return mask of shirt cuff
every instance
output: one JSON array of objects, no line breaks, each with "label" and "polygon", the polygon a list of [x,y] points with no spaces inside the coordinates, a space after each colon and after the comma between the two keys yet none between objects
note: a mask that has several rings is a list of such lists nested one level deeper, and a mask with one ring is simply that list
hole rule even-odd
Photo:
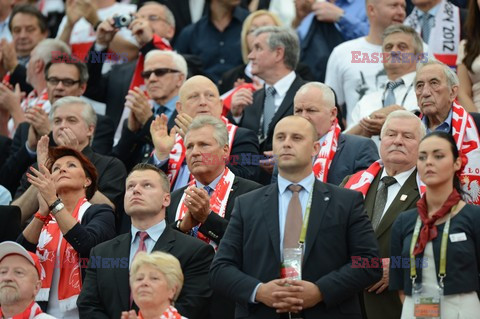
[{"label": "shirt cuff", "polygon": [[34,151],[30,149],[29,150],[28,143],[29,142],[25,142],[25,145],[27,152],[31,158],[35,158],[37,154],[36,151]]},{"label": "shirt cuff", "polygon": [[259,303],[256,301],[256,297],[257,291],[261,284],[262,286],[262,283],[261,283],[259,283],[255,288],[252,293],[250,297],[250,303],[257,304]]},{"label": "shirt cuff", "polygon": [[241,119],[243,118],[243,114],[239,116],[232,116],[232,117],[238,125],[239,122],[240,124]]},{"label": "shirt cuff", "polygon": [[96,41],[94,45],[94,50],[97,52],[101,52],[107,49],[107,46],[99,44]]},{"label": "shirt cuff", "polygon": [[160,167],[164,165],[166,162],[167,164],[168,158],[163,160],[159,160],[155,153],[153,153],[153,161],[154,165]]}]

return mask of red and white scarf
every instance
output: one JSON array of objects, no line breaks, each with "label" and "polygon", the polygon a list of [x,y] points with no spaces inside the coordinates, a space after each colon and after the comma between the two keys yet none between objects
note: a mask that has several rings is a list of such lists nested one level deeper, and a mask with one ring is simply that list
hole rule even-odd
[{"label": "red and white scarf", "polygon": [[458,149],[468,160],[460,177],[463,190],[470,195],[466,200],[471,203],[479,205],[480,201],[480,140],[477,128],[473,118],[463,107],[454,102],[452,106],[452,135],[456,143]]},{"label": "red and white scarf", "polygon": [[[20,105],[24,112],[29,108],[36,106],[43,108],[47,113],[50,111],[51,105],[48,99],[48,93],[46,87],[39,96],[35,90],[33,90],[29,93],[27,97],[23,99]],[[8,122],[9,138],[13,138],[16,129],[15,124],[12,117]]]},{"label": "red and white scarf", "polygon": [[[171,151],[169,156],[168,169],[167,175],[170,181],[171,188],[173,188],[174,184],[179,173],[186,154],[186,149],[182,138],[177,132],[175,139],[175,143]],[[230,123],[227,118],[222,116],[221,119],[226,125],[228,133],[229,142],[229,146],[230,150],[232,149],[234,138],[238,127],[235,125]],[[192,176],[189,180],[192,180]]]},{"label": "red and white scarf", "polygon": [[[39,305],[33,301],[32,302],[22,313],[13,316],[11,319],[31,319],[35,318],[39,314],[43,313]],[[0,318],[3,318],[4,315],[2,310],[0,306]]]},{"label": "red and white scarf", "polygon": [[[144,64],[145,56],[140,51],[139,56],[137,60],[136,67],[129,88],[131,91],[134,87],[138,87],[145,91],[144,80],[141,75],[144,69]],[[160,50],[164,50],[171,51],[172,48],[167,40],[155,34],[154,33],[152,41],[156,49]]]},{"label": "red and white scarf", "polygon": [[[210,198],[210,210],[219,215],[220,217],[225,218],[225,213],[227,204],[234,180],[235,176],[226,166],[224,172],[221,178],[217,184],[213,193]],[[176,212],[175,220],[182,219],[188,209],[185,205],[184,202],[186,194],[184,193],[182,196],[181,200]],[[217,248],[216,243],[198,232],[198,238],[213,246],[216,251]],[[189,186],[195,185],[196,182],[194,178],[188,185]]]},{"label": "red and white scarf", "polygon": [[[428,50],[428,54],[435,57],[438,60],[452,67],[456,67],[457,56],[460,40],[461,31],[460,12],[459,8],[447,1],[443,0],[440,4],[434,19],[434,23],[429,37]],[[418,32],[418,34],[421,34],[422,21],[423,13],[418,8],[414,8],[411,14],[405,19],[404,24],[410,26]]]},{"label": "red and white scarf", "polygon": [[[378,160],[371,164],[366,170],[360,171],[352,175],[348,181],[343,187],[361,192],[365,198],[366,195],[374,179],[384,166],[382,160]],[[425,185],[421,181],[417,174],[416,180],[418,188],[421,196],[425,193],[426,189]]]},{"label": "red and white scarf", "polygon": [[314,163],[313,167],[313,171],[317,179],[323,182],[327,182],[328,174],[330,166],[337,150],[338,142],[338,137],[341,131],[340,127],[336,118],[335,121],[327,133],[323,142],[321,146],[320,151]]},{"label": "red and white scarf", "polygon": [[[76,301],[81,290],[82,282],[78,253],[74,249],[64,238],[58,225],[55,220],[51,220],[48,224],[43,227],[40,235],[36,253],[39,258],[42,269],[41,279],[42,281],[42,287],[36,297],[36,301],[48,301],[53,277],[54,270],[60,272],[58,287],[58,295],[60,310],[67,311],[76,308]],[[72,213],[72,217],[80,222],[85,212],[91,205],[85,198],[81,198]]]},{"label": "red and white scarf", "polygon": [[[174,306],[169,306],[166,310],[159,318],[160,319],[181,319],[182,317]],[[141,313],[141,311],[139,311],[138,315],[138,319],[144,319],[144,318]]]}]

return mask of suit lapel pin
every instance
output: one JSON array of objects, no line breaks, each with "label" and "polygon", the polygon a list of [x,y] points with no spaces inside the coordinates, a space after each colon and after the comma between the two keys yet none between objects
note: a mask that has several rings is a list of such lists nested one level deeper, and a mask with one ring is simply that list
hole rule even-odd
[{"label": "suit lapel pin", "polygon": [[405,201],[407,199],[408,195],[404,194],[402,194],[400,198],[400,201]]}]

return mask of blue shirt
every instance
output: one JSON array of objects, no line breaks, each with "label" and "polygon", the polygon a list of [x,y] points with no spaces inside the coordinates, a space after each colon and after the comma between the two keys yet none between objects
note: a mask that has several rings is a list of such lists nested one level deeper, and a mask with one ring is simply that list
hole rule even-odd
[{"label": "blue shirt", "polygon": [[[161,235],[165,229],[166,225],[165,219],[161,221],[161,222],[145,230],[148,233],[149,237],[145,240],[146,252],[150,253]],[[129,259],[129,265],[131,266],[133,258],[139,246],[140,242],[140,237],[136,234],[141,231],[135,227],[132,224],[131,229],[132,239],[131,243]]]},{"label": "blue shirt", "polygon": [[344,10],[344,15],[340,19],[335,25],[342,34],[345,40],[355,39],[360,37],[365,36],[369,33],[369,22],[366,13],[365,0],[336,0],[334,4]]},{"label": "blue shirt", "polygon": [[[451,125],[453,113],[452,109],[451,108],[447,118],[444,120],[445,121],[435,128],[435,131],[442,131],[448,133],[450,133],[451,129]],[[429,128],[429,124],[427,116],[423,116],[422,121],[424,124],[425,125],[427,134],[431,132],[431,131]]]},{"label": "blue shirt", "polygon": [[[164,113],[167,117],[170,121],[170,119],[174,112],[176,107],[176,103],[180,97],[177,95],[170,100],[164,105],[166,109]],[[160,106],[160,105],[153,101],[153,112],[155,113]]]},{"label": "blue shirt", "polygon": [[210,11],[196,23],[188,26],[183,29],[175,43],[175,49],[182,54],[192,54],[198,56],[203,63],[205,75],[218,85],[223,73],[243,63],[241,52],[240,36],[243,22],[250,12],[238,6],[234,9],[231,22],[223,32],[219,31],[212,22],[210,18]]}]

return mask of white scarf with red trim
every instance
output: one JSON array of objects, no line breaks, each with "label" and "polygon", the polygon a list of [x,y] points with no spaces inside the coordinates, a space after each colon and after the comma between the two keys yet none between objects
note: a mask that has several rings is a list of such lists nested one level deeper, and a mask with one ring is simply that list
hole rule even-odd
[{"label": "white scarf with red trim", "polygon": [[[51,220],[48,224],[43,227],[40,235],[36,253],[39,258],[42,269],[41,277],[42,283],[42,287],[36,297],[37,301],[49,301],[50,290],[53,278],[54,271],[60,271],[58,287],[58,295],[60,310],[67,311],[76,308],[76,302],[82,286],[82,281],[78,254],[74,249],[64,238],[58,225],[55,220]],[[78,202],[72,214],[73,218],[80,222],[85,212],[91,205],[85,198],[81,198]]]},{"label": "white scarf with red trim", "polygon": [[[32,319],[36,317],[38,315],[43,313],[39,305],[33,301],[32,302],[22,313],[13,316],[11,319]],[[3,318],[4,315],[2,310],[0,306],[0,318]]]},{"label": "white scarf with red trim", "polygon": [[458,149],[468,160],[460,177],[463,190],[470,196],[466,200],[471,203],[479,205],[480,201],[480,140],[477,128],[473,118],[463,107],[454,102],[452,106],[452,135],[456,143]]},{"label": "white scarf with red trim", "polygon": [[[235,176],[226,166],[224,172],[221,178],[217,184],[213,193],[210,198],[210,210],[219,215],[220,217],[225,218],[225,213],[227,204],[234,180]],[[175,220],[182,219],[185,214],[188,210],[184,203],[185,198],[186,194],[184,193],[181,199],[176,212]],[[213,246],[216,251],[217,248],[217,244],[199,232],[198,233],[198,238]],[[188,185],[189,186],[195,185],[196,182],[194,178]]]},{"label": "white scarf with red trim", "polygon": [[[352,175],[348,181],[343,187],[346,188],[358,191],[362,193],[364,198],[365,198],[372,183],[374,179],[384,166],[382,160],[378,160],[371,164],[366,170],[360,171]],[[416,180],[419,191],[421,197],[425,193],[426,187],[420,179],[417,172]]]},{"label": "white scarf with red trim", "polygon": [[313,166],[313,171],[317,179],[323,182],[327,182],[328,174],[330,166],[337,150],[338,142],[338,137],[341,131],[340,127],[336,118],[335,121],[326,135],[325,139],[322,144],[318,155]]},{"label": "white scarf with red trim", "polygon": [[[170,305],[160,317],[157,318],[162,319],[179,319],[183,317],[181,316],[176,308]],[[144,318],[141,313],[141,311],[139,311],[138,315],[138,319],[144,319]]]},{"label": "white scarf with red trim", "polygon": [[[429,38],[428,49],[428,54],[435,57],[438,60],[452,67],[456,67],[456,63],[461,33],[460,9],[451,3],[445,0],[443,0],[440,4],[436,14]],[[423,12],[415,7],[411,14],[405,19],[404,24],[410,26],[417,31],[418,34],[421,34]]]},{"label": "white scarf with red trim", "polygon": [[[173,187],[180,171],[180,169],[185,158],[186,150],[182,137],[177,133],[175,139],[175,143],[169,155],[168,168],[167,175],[170,181],[171,189]],[[228,133],[229,143],[229,147],[231,151],[234,139],[238,126],[230,123],[227,118],[222,116],[221,119],[226,125]],[[192,175],[189,180],[192,180]]]}]

